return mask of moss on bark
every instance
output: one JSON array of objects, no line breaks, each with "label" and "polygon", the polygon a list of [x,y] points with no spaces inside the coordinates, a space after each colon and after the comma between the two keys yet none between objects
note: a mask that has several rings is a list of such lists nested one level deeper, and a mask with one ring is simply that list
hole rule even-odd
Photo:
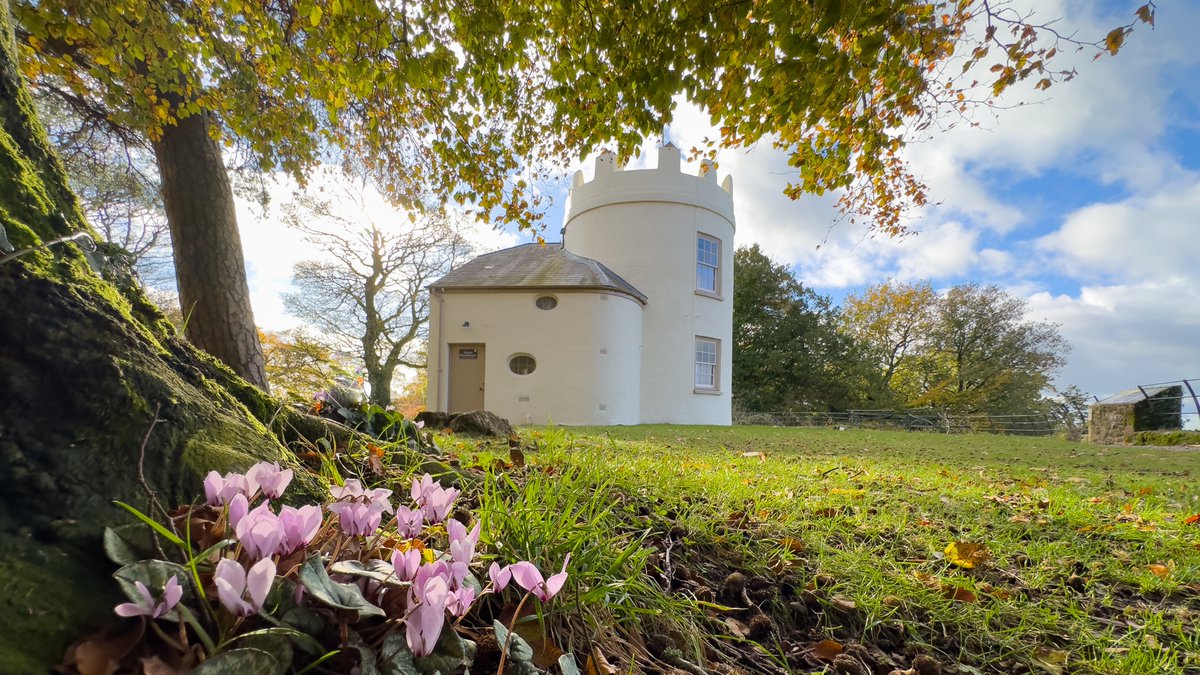
[{"label": "moss on bark", "polygon": [[[164,505],[189,501],[200,491],[202,475],[212,469],[241,469],[260,459],[279,459],[284,448],[269,427],[292,428],[291,415],[281,405],[184,341],[138,289],[121,290],[93,272],[80,248],[70,243],[42,249],[0,265],[0,433],[0,466],[4,466],[4,487],[0,492],[0,612],[6,628],[0,632],[0,673],[42,673],[59,660],[66,645],[111,617],[116,592],[100,543],[103,527],[130,521],[110,500],[119,499],[148,509],[149,497],[136,479],[140,464],[147,484]],[[0,222],[14,246],[27,248],[88,227],[38,121],[16,67],[8,0],[0,0]],[[144,462],[139,462],[140,447],[158,412],[158,421],[145,444]]]}]

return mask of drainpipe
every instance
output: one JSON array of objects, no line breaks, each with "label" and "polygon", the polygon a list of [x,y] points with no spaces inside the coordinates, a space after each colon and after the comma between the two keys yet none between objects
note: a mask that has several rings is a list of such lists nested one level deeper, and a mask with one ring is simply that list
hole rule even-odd
[{"label": "drainpipe", "polygon": [[445,411],[448,404],[444,404],[445,393],[443,385],[443,356],[445,340],[443,331],[444,315],[444,290],[439,288],[434,291],[438,298],[438,305],[439,307],[437,333],[438,337],[437,354],[437,370],[436,374],[437,394],[437,400],[435,404],[438,412]]}]

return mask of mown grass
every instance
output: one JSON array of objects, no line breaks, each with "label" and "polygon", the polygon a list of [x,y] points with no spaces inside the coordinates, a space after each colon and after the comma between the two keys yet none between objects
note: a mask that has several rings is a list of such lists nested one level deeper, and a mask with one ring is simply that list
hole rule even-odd
[{"label": "mown grass", "polygon": [[[724,633],[716,606],[722,575],[736,571],[786,587],[804,602],[767,601],[776,629],[756,647],[778,670],[815,673],[788,656],[820,635],[877,646],[901,660],[918,651],[933,655],[953,672],[1200,673],[1200,525],[1185,520],[1200,511],[1200,453],[1162,449],[1096,447],[1047,438],[809,429],[648,426],[624,428],[526,429],[526,469],[498,466],[491,457],[507,457],[507,447],[490,454],[466,439],[443,438],[442,445],[464,463],[484,465],[489,476],[475,494],[500,557],[528,557],[554,570],[571,551],[573,606],[558,609],[571,626],[603,640],[606,630],[634,652],[644,652],[648,634],[664,635],[693,662],[738,638]],[[942,553],[952,541],[985,545],[989,559],[971,570],[956,566]],[[668,592],[662,573],[670,547],[675,567],[688,566],[700,582]],[[579,645],[575,633],[559,639]]]}]

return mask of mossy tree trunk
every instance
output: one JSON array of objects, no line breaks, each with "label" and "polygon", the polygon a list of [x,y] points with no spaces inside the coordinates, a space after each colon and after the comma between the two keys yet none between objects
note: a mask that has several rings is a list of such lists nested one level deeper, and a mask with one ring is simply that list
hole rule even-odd
[{"label": "mossy tree trunk", "polygon": [[184,341],[137,288],[120,289],[93,271],[80,248],[69,242],[46,249],[44,242],[81,230],[90,232],[33,111],[32,102],[17,72],[8,0],[0,0],[0,223],[14,246],[35,251],[0,263],[0,521],[0,673],[45,673],[61,656],[66,645],[108,618],[117,599],[100,541],[104,526],[130,522],[109,500],[118,499],[149,509],[147,492],[138,482],[139,465],[150,490],[166,505],[190,500],[199,492],[202,475],[210,469],[244,468],[260,458],[277,459],[283,447],[266,424],[288,419],[275,402],[217,361]]}]

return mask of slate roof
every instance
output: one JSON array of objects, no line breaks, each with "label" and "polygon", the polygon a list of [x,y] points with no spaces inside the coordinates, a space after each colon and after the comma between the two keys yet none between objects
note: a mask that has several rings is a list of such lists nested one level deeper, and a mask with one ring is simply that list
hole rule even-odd
[{"label": "slate roof", "polygon": [[565,251],[561,244],[548,242],[544,245],[532,243],[481,255],[455,269],[431,285],[431,289],[478,290],[521,289],[588,289],[612,291],[630,296],[645,304],[647,297],[635,287],[598,261]]},{"label": "slate roof", "polygon": [[1113,404],[1122,404],[1135,403],[1160,394],[1171,389],[1173,386],[1146,386],[1141,389],[1134,388],[1120,392],[1097,402],[1098,405]]}]

